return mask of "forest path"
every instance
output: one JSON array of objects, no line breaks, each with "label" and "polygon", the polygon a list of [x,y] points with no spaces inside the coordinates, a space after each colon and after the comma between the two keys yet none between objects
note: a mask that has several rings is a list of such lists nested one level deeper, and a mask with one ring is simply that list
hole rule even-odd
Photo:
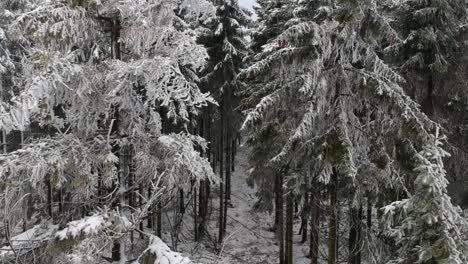
[{"label": "forest path", "polygon": [[[231,200],[233,207],[228,209],[227,229],[222,251],[217,263],[222,264],[273,264],[278,263],[278,253],[279,249],[275,235],[271,230],[274,221],[273,216],[265,212],[258,212],[253,209],[257,199],[255,194],[257,190],[247,185],[248,172],[250,168],[248,159],[251,152],[251,148],[247,143],[243,143],[239,148],[236,157],[236,166],[231,181],[232,189]],[[300,264],[311,263],[307,257],[308,249],[307,243],[301,245],[299,235],[294,235],[294,264]],[[295,224],[294,233],[297,234],[300,228],[299,218],[294,220]]]},{"label": "forest path", "polygon": [[250,146],[244,142],[239,148],[236,157],[236,166],[231,179],[231,202],[233,207],[228,208],[227,230],[221,253],[222,259],[219,263],[257,263],[268,264],[277,262],[278,246],[273,232],[268,230],[271,228],[273,217],[267,213],[257,212],[252,209],[257,199],[255,195],[256,189],[252,188],[247,185],[248,172],[249,168],[248,160],[251,150]]},{"label": "forest path", "polygon": [[[219,201],[217,197],[212,200],[212,203],[214,211],[208,224],[208,231],[211,237],[211,242],[204,241],[203,243],[188,242],[181,246],[180,250],[189,254],[190,258],[196,263],[211,264],[274,264],[278,263],[278,253],[279,249],[274,233],[271,229],[275,217],[265,212],[258,212],[252,209],[257,201],[256,194],[256,189],[248,186],[247,181],[250,167],[248,160],[252,148],[244,142],[238,149],[235,161],[236,166],[231,179],[231,201],[232,207],[228,208],[227,228],[221,251],[218,254],[214,253],[212,242],[216,241],[218,230],[218,207]],[[310,260],[306,256],[308,252],[308,243],[300,244],[300,236],[294,235],[294,264],[309,264]],[[294,233],[297,234],[300,227],[299,219],[295,219]]]}]

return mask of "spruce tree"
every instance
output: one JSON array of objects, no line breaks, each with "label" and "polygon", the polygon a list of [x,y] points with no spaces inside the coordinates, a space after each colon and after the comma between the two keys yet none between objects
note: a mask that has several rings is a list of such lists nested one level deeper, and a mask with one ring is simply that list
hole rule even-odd
[{"label": "spruce tree", "polygon": [[[206,140],[191,134],[189,128],[202,107],[215,103],[208,93],[202,93],[198,87],[196,73],[204,67],[208,56],[206,48],[196,43],[198,24],[214,16],[214,7],[207,1],[121,1],[67,0],[63,1],[8,1],[0,3],[6,8],[1,15],[3,36],[0,45],[1,52],[11,56],[2,56],[2,64],[15,69],[14,83],[19,92],[8,102],[1,102],[0,129],[4,131],[24,130],[33,125],[48,127],[53,132],[49,136],[30,140],[19,150],[0,157],[1,201],[17,201],[17,205],[27,205],[29,195],[39,202],[46,200],[48,214],[65,230],[55,233],[58,226],[34,234],[46,242],[55,243],[54,236],[62,243],[76,239],[76,247],[58,254],[75,254],[88,257],[86,263],[101,262],[99,251],[82,252],[81,237],[89,247],[100,248],[113,243],[111,260],[126,262],[125,252],[131,250],[126,244],[126,239],[141,226],[151,208],[157,205],[175,195],[180,188],[188,188],[202,180],[217,181],[208,162],[196,149],[206,150]],[[17,225],[27,206],[8,207],[2,204],[12,226]],[[63,193],[68,203],[80,205],[56,208],[54,203]],[[151,188],[148,196],[139,191],[143,185]],[[144,202],[136,204],[135,196],[144,197]],[[8,49],[14,42],[20,49]],[[88,240],[87,235],[97,236]],[[37,211],[44,210],[38,204]]]},{"label": "spruce tree", "polygon": [[231,187],[231,175],[234,159],[234,152],[237,140],[240,137],[239,132],[241,119],[241,115],[236,109],[238,104],[237,91],[237,84],[235,78],[243,66],[243,60],[248,55],[249,49],[246,40],[246,29],[250,24],[250,13],[246,10],[240,7],[237,0],[220,0],[218,1],[213,1],[216,9],[216,17],[207,22],[206,26],[209,30],[205,35],[201,37],[201,42],[207,47],[209,56],[208,66],[202,74],[201,85],[213,94],[214,98],[218,101],[219,107],[215,113],[210,113],[210,115],[216,114],[217,118],[215,120],[216,133],[219,138],[218,143],[219,166],[220,175],[223,181],[220,188],[220,194],[219,231],[218,238],[221,243],[226,231],[227,213],[227,209],[230,205]]},{"label": "spruce tree", "polygon": [[[352,183],[351,203],[362,203],[366,196],[375,195],[388,204],[403,197],[410,197],[431,194],[446,205],[434,208],[432,217],[450,215],[449,219],[459,219],[453,222],[438,218],[443,224],[436,224],[433,228],[440,228],[437,241],[432,238],[422,239],[407,245],[408,240],[400,240],[395,245],[398,251],[408,247],[419,254],[426,245],[436,248],[449,248],[446,256],[458,263],[465,261],[463,237],[466,226],[458,211],[446,197],[446,187],[437,179],[445,179],[444,175],[422,172],[430,188],[419,188],[420,152],[435,144],[434,138],[440,126],[431,121],[405,93],[401,85],[405,80],[381,59],[381,43],[390,35],[396,34],[388,18],[382,14],[380,2],[374,1],[342,1],[328,7],[324,1],[313,9],[305,2],[299,2],[294,23],[266,45],[260,59],[240,74],[250,85],[247,93],[251,95],[245,100],[246,106],[256,102],[246,118],[245,126],[252,128],[252,138],[279,117],[278,109],[289,109],[283,106],[294,105],[294,110],[283,113],[287,118],[287,124],[293,124],[286,130],[284,121],[273,127],[285,139],[280,151],[270,152],[269,166],[290,166],[290,173],[286,174],[290,180],[295,178],[296,172],[312,167],[317,169],[311,179],[327,184],[336,176],[339,182]],[[403,217],[395,220],[390,226],[396,227],[410,220]],[[412,214],[422,217],[428,213],[410,208]],[[444,231],[453,235],[453,240],[445,240]],[[443,170],[442,163],[435,163],[439,171]],[[406,238],[411,238],[414,233],[403,233]],[[389,260],[395,254],[385,256]],[[419,229],[408,229],[415,233]],[[328,263],[335,263],[333,258]]]}]

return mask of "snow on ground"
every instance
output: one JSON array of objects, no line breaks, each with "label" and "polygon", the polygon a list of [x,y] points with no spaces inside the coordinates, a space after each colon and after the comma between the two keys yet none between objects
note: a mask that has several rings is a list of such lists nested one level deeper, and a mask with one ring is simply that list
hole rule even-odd
[{"label": "snow on ground", "polygon": [[0,248],[0,260],[10,257],[15,254],[21,254],[34,249],[42,245],[44,241],[52,239],[54,234],[58,229],[58,225],[49,225],[37,225],[30,229],[22,233],[15,236],[10,239],[12,245],[8,245]]},{"label": "snow on ground", "polygon": [[[236,158],[236,169],[232,176],[232,208],[228,208],[228,213],[227,228],[224,242],[221,250],[219,254],[214,253],[212,249],[207,249],[204,245],[192,242],[182,244],[178,249],[191,255],[190,257],[193,261],[208,264],[269,264],[278,263],[278,246],[273,232],[270,231],[273,221],[273,216],[266,213],[258,212],[251,210],[256,201],[255,194],[256,190],[251,188],[247,185],[247,181],[249,167],[248,162],[248,156],[250,153],[250,148],[247,144],[243,144],[239,149]],[[308,242],[303,245],[300,242],[300,237],[296,235],[294,238],[294,264],[300,264],[311,263],[307,257],[308,249]],[[217,233],[217,213],[213,213],[211,221],[209,224],[208,230],[215,240]],[[297,234],[300,226],[298,218],[295,221],[295,233]],[[218,205],[217,199],[214,199],[213,205]]]}]

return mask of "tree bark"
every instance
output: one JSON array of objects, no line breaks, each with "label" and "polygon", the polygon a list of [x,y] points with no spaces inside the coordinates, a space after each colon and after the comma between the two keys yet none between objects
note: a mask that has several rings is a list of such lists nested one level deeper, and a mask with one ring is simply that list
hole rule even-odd
[{"label": "tree bark", "polygon": [[309,193],[307,190],[304,195],[303,208],[302,207],[301,220],[301,228],[302,234],[301,243],[305,243],[307,241],[308,233],[308,219],[310,212],[309,197]]},{"label": "tree bark", "polygon": [[283,218],[284,220],[283,212],[284,208],[283,197],[283,176],[280,172],[276,177],[275,186],[275,194],[276,198],[275,211],[276,232],[277,238],[279,242],[279,264],[285,264],[285,258],[284,235],[284,223]]},{"label": "tree bark", "polygon": [[370,230],[372,226],[372,204],[370,198],[367,198],[367,220],[366,218],[367,226]]},{"label": "tree bark", "polygon": [[231,154],[232,156],[231,150],[232,144],[230,135],[229,131],[227,131],[226,140],[226,166],[225,170],[226,184],[226,204],[230,203],[231,197],[231,170],[232,172],[231,163]]},{"label": "tree bark", "polygon": [[50,179],[50,176],[48,176],[45,182],[47,190],[47,211],[49,216],[53,219],[53,202],[52,187]]},{"label": "tree bark", "polygon": [[[120,21],[116,18],[113,22],[111,36],[111,48],[112,58],[117,60],[121,60],[120,46],[120,42],[119,44],[121,26]],[[112,261],[120,261],[122,256],[121,257],[120,242],[116,238],[113,242],[112,253]],[[118,133],[118,125],[119,119],[118,115],[118,110],[114,107],[116,111],[115,115],[116,115],[114,126],[112,129],[114,133]],[[116,156],[117,156],[119,160],[119,164],[123,163],[122,162],[119,147],[116,146],[113,151]],[[121,185],[122,175],[119,175],[119,185]],[[120,170],[122,166],[118,165],[118,173],[121,174]],[[118,203],[117,207],[121,206]],[[122,186],[118,187],[121,188]]]},{"label": "tree bark", "polygon": [[288,264],[293,264],[293,230],[294,208],[294,198],[293,196],[290,192],[287,196],[286,220],[286,252],[285,263]]},{"label": "tree bark", "polygon": [[360,232],[359,229],[359,212],[357,208],[354,208],[350,206],[350,229],[348,245],[349,255],[349,259],[348,263],[351,264],[357,264],[358,262],[358,254],[360,249],[358,241],[359,237],[358,232]]},{"label": "tree bark", "polygon": [[198,231],[198,219],[199,213],[197,209],[197,205],[198,193],[196,186],[194,186],[193,195],[193,211],[194,229],[194,240],[197,241],[199,236]]},{"label": "tree bark", "polygon": [[320,216],[320,200],[319,195],[314,195],[316,196],[311,196],[311,203],[313,207],[312,212],[312,214],[310,218],[311,229],[310,236],[310,252],[309,252],[311,260],[311,264],[318,264],[319,248],[319,238]]},{"label": "tree bark", "polygon": [[[219,206],[219,220],[218,243],[222,243],[224,236],[224,181],[225,183],[224,174],[224,119],[224,115],[225,114],[221,113],[220,128],[220,137],[218,154],[219,156],[219,171],[221,183],[220,183]],[[223,107],[221,102],[220,111],[223,111]]]},{"label": "tree bark", "polygon": [[[148,213],[147,228],[153,229],[154,212],[154,206],[151,206],[151,208],[149,212]],[[152,190],[151,187],[148,187],[148,198],[151,198],[152,194]]]},{"label": "tree bark", "polygon": [[160,200],[157,205],[156,216],[156,233],[158,237],[162,239],[162,204]]},{"label": "tree bark", "polygon": [[237,146],[236,141],[234,136],[232,139],[231,156],[231,169],[233,173],[235,170],[235,157],[237,153]]},{"label": "tree bark", "polygon": [[179,211],[180,215],[183,215],[185,212],[184,195],[184,191],[183,189],[179,189]]},{"label": "tree bark", "polygon": [[337,176],[336,172],[333,172],[331,180],[329,187],[330,205],[329,231],[328,236],[329,236],[328,241],[328,264],[336,264],[337,256],[336,254],[337,250],[337,183]]}]

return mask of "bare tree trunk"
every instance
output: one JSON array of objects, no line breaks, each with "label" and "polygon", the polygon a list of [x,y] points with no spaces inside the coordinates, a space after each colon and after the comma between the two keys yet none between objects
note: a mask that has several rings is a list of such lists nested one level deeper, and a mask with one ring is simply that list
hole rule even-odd
[{"label": "bare tree trunk", "polygon": [[285,263],[288,264],[293,264],[293,230],[294,208],[294,198],[291,192],[287,196],[286,220],[286,252]]},{"label": "bare tree trunk", "polygon": [[230,176],[231,174],[230,157],[229,153],[230,149],[229,137],[229,133],[227,131],[226,149],[226,153],[225,180],[226,184],[225,185],[225,190],[224,207],[224,211],[223,216],[224,214],[223,223],[223,231],[224,235],[226,233],[227,219],[227,213],[229,205],[230,199]]},{"label": "bare tree trunk", "polygon": [[301,215],[301,232],[302,237],[301,239],[301,243],[305,243],[307,241],[308,233],[308,219],[310,212],[309,197],[309,193],[306,189],[303,200],[303,205]]},{"label": "bare tree trunk", "polygon": [[[224,133],[224,113],[221,113],[220,128],[220,137],[218,154],[219,156],[219,171],[221,183],[220,183],[219,206],[219,224],[218,241],[220,244],[223,240],[224,236],[224,189],[224,181],[225,183],[224,174]],[[220,111],[223,111],[223,107],[221,102]]]},{"label": "bare tree trunk", "polygon": [[[139,204],[139,208],[142,208],[144,204],[143,195],[144,197],[144,189],[142,183],[141,185],[140,183],[138,192],[139,194],[139,200],[138,198]],[[144,222],[142,221],[141,220],[139,224],[139,228],[142,232],[144,229]],[[140,238],[143,238],[143,234],[141,232],[140,234]],[[148,218],[149,220],[149,216],[148,214]]]},{"label": "bare tree trunk", "polygon": [[358,228],[357,237],[358,251],[356,257],[356,264],[360,264],[361,262],[361,257],[363,241],[362,236],[362,226],[363,210],[362,206],[360,206],[358,216]]},{"label": "bare tree trunk", "polygon": [[360,250],[359,241],[360,226],[359,211],[358,209],[350,206],[350,225],[349,242],[348,246],[349,254],[349,259],[348,263],[351,264],[357,264],[358,262],[358,255]]},{"label": "bare tree trunk", "polygon": [[232,172],[231,155],[232,155],[231,150],[232,145],[231,138],[229,131],[226,131],[226,167],[225,171],[226,183],[226,204],[230,203],[231,197],[231,170]]},{"label": "bare tree trunk", "polygon": [[[281,210],[280,203],[281,203],[280,198],[280,188],[282,188],[280,181],[280,176],[278,175],[275,176],[274,189],[274,207],[275,211],[274,224],[274,230],[278,230],[277,228],[279,227],[280,223],[280,208]],[[276,232],[276,235],[278,235],[278,232]]]},{"label": "bare tree trunk", "polygon": [[[153,229],[154,225],[153,223],[154,217],[154,206],[151,206],[151,208],[149,212],[148,213],[147,228]],[[151,187],[148,187],[147,193],[149,198],[152,196],[152,191]]]},{"label": "bare tree trunk", "polygon": [[49,216],[53,219],[53,196],[52,185],[50,180],[50,176],[47,177],[45,182],[47,190],[47,211]]},{"label": "bare tree trunk", "polygon": [[179,212],[182,216],[185,212],[184,195],[184,191],[183,189],[179,189]]},{"label": "bare tree trunk", "polygon": [[275,186],[275,191],[276,199],[275,209],[276,235],[279,242],[279,264],[285,264],[285,256],[284,233],[284,216],[283,211],[284,213],[283,190],[283,176],[280,172],[276,177]]},{"label": "bare tree trunk", "polygon": [[312,212],[312,214],[310,218],[311,229],[310,236],[310,252],[309,252],[311,260],[311,264],[318,264],[319,248],[319,238],[320,216],[320,200],[319,195],[314,195],[316,196],[311,196],[311,203],[313,207]]},{"label": "bare tree trunk", "polygon": [[367,223],[367,227],[370,229],[372,226],[372,204],[370,198],[367,198],[367,217],[366,221]]},{"label": "bare tree trunk", "polygon": [[235,157],[237,154],[237,144],[235,138],[235,137],[232,138],[231,159],[231,169],[233,173],[235,170]]},{"label": "bare tree trunk", "polygon": [[156,216],[156,224],[157,224],[156,228],[156,232],[157,236],[161,238],[162,240],[162,204],[160,200],[157,205]]},{"label": "bare tree trunk", "polygon": [[337,176],[336,172],[333,172],[332,177],[329,188],[330,204],[329,232],[328,235],[329,236],[328,243],[328,264],[336,264],[337,257],[336,252],[337,254]]},{"label": "bare tree trunk", "polygon": [[[6,154],[7,152],[7,140],[6,133],[3,129],[1,132],[1,141],[3,154]],[[4,97],[3,92],[4,91],[3,86],[3,77],[4,76],[0,75],[0,103],[4,101]]]},{"label": "bare tree trunk", "polygon": [[[112,20],[113,26],[112,24],[111,41],[111,46],[112,58],[117,60],[121,60],[120,43],[119,44],[121,25],[119,19]],[[114,240],[112,250],[112,261],[120,261],[122,256],[121,255],[121,246],[119,240]],[[114,125],[112,129],[114,133],[118,133],[118,125],[119,121],[118,114],[118,110],[116,110],[116,119]],[[120,152],[117,146],[114,152],[119,159],[119,165],[121,162]],[[122,185],[122,174],[119,178],[119,182],[118,184]],[[120,165],[118,170],[120,175],[121,167]],[[120,204],[116,205],[120,207]]]},{"label": "bare tree trunk", "polygon": [[[196,186],[194,186],[193,193],[193,208],[194,232],[194,240],[197,241],[199,236],[198,233],[198,215],[199,213],[197,209],[197,200],[199,197],[198,193]],[[201,202],[200,200],[199,202]]]}]

